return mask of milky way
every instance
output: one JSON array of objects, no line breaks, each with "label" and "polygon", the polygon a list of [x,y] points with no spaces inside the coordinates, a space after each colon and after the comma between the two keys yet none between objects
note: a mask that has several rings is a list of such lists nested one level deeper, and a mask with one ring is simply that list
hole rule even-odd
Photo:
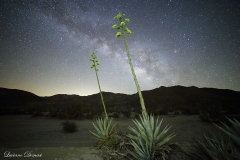
[{"label": "milky way", "polygon": [[29,91],[41,96],[48,96],[56,94],[68,94],[89,95],[99,92],[94,70],[90,69],[90,55],[93,51],[97,56],[100,63],[98,74],[102,90],[108,92],[132,94],[137,92],[131,72],[122,38],[114,37],[117,31],[111,28],[113,24],[119,23],[113,17],[119,12],[123,12],[130,21],[127,26],[133,33],[126,37],[135,71],[142,90],[148,90],[163,86],[172,86],[177,85],[229,89],[240,91],[240,0],[220,0],[216,1],[206,0],[133,0],[129,1],[121,0],[51,0],[2,0],[0,5],[1,9],[0,18],[1,25],[0,36],[0,87],[19,89]]}]

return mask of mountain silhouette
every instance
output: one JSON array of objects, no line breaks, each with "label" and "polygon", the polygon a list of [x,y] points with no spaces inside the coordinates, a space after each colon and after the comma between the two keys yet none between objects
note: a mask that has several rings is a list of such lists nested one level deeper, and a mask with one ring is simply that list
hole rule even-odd
[{"label": "mountain silhouette", "polygon": [[[194,86],[188,87],[181,86],[165,87],[161,86],[152,90],[141,91],[143,96],[147,110],[154,113],[162,114],[180,109],[183,113],[190,114],[195,114],[201,111],[222,111],[228,113],[236,113],[240,114],[240,92],[226,89],[206,88],[198,88]],[[85,112],[93,110],[99,112],[103,111],[101,98],[99,93],[87,96],[59,94],[48,97],[40,97],[30,92],[14,89],[0,88],[0,115],[7,114],[25,114],[33,112],[34,110],[47,111],[52,108],[59,108],[57,109],[66,108],[81,107],[81,111]],[[137,93],[130,95],[118,93],[103,92],[104,101],[108,112],[128,112],[130,111],[141,112],[140,100]]]}]

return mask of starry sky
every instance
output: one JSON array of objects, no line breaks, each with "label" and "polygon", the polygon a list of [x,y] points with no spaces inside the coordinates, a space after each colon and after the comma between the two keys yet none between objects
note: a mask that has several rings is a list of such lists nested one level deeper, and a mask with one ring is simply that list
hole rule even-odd
[{"label": "starry sky", "polygon": [[0,87],[25,90],[40,96],[51,96],[57,94],[75,94],[83,96],[99,93],[95,71],[91,69],[90,54],[94,51],[100,64],[98,73],[102,91],[118,93],[133,94],[137,92],[131,72],[122,38],[115,38],[116,30],[111,28],[113,24],[119,24],[114,18],[120,11],[131,21],[126,25],[133,33],[126,36],[135,72],[142,90],[149,90],[163,86],[172,86],[179,85],[186,86],[207,87],[240,91],[240,0],[113,0],[0,0],[0,6]]}]

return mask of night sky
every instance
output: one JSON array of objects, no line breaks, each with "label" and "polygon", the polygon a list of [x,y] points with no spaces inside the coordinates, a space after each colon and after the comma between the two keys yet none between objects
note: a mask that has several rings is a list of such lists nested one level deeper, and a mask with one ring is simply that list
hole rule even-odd
[{"label": "night sky", "polygon": [[121,11],[130,21],[126,26],[132,31],[132,35],[126,35],[127,41],[135,71],[142,90],[149,90],[163,86],[173,86],[177,85],[228,89],[240,91],[240,0],[113,0],[0,0],[0,21],[1,25],[0,32],[0,87],[25,90],[41,96],[49,96],[57,94],[75,94],[83,96],[98,93],[99,91],[94,70],[90,68],[91,64],[89,60],[92,52],[96,54],[100,63],[98,73],[102,91],[118,93],[133,94],[137,92],[128,61],[122,38],[115,38],[116,31],[111,25],[119,23],[113,18]]}]

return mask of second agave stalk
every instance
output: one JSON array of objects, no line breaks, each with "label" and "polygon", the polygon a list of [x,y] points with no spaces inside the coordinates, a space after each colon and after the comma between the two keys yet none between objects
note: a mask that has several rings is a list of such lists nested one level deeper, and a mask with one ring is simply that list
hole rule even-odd
[{"label": "second agave stalk", "polygon": [[119,26],[115,24],[111,27],[114,29],[120,29],[121,31],[122,32],[117,32],[116,37],[118,37],[122,36],[124,41],[124,45],[127,53],[128,59],[130,66],[131,70],[135,83],[139,96],[140,100],[140,102],[142,109],[142,114],[146,116],[147,116],[147,113],[144,101],[139,84],[135,73],[134,70],[131,59],[128,47],[127,42],[125,35],[126,32],[129,36],[131,33],[131,31],[126,27],[123,26],[130,21],[127,17],[124,22],[123,20],[122,22],[122,17],[125,16],[121,13],[117,13],[119,14],[113,18],[117,20],[121,23],[120,24]]},{"label": "second agave stalk", "polygon": [[100,90],[100,94],[102,102],[103,105],[106,118],[108,119],[108,115],[106,111],[106,109],[103,98],[102,94],[99,80],[97,72],[98,70],[96,66],[99,65],[100,65],[94,52],[91,54],[92,59],[91,57],[90,61],[94,62],[93,63],[90,68],[94,68],[95,70],[96,75],[99,89]]}]

